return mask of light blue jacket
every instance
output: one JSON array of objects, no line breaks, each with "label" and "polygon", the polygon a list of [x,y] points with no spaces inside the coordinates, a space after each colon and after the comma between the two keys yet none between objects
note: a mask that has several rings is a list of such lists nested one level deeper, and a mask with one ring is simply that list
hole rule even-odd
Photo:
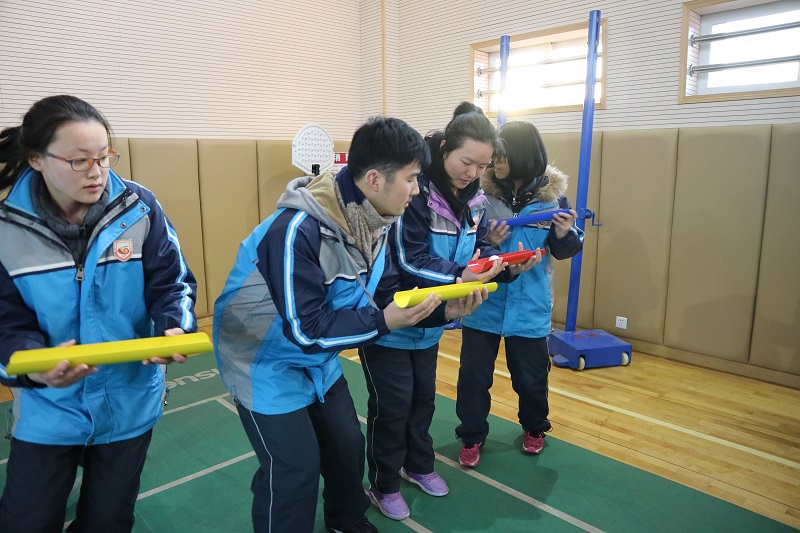
[{"label": "light blue jacket", "polygon": [[[502,253],[517,252],[518,241],[527,251],[542,248],[546,250],[542,261],[529,271],[524,272],[511,284],[498,284],[498,289],[471,314],[462,318],[462,325],[470,328],[506,336],[519,336],[531,338],[542,338],[550,334],[553,300],[553,258],[562,259],[571,257],[582,250],[584,232],[573,226],[564,238],[558,239],[555,234],[555,228],[548,220],[542,223],[512,227],[509,235],[500,246]],[[567,188],[567,176],[554,167],[548,166],[546,172],[548,180],[520,210],[516,216],[524,216],[537,212],[569,208],[569,203],[563,195]],[[492,173],[483,176],[481,184],[486,192],[490,205],[487,211],[487,218],[496,220],[514,217],[512,209],[502,197],[502,191],[491,181]]]},{"label": "light blue jacket", "polygon": [[[324,399],[325,394],[343,373],[337,355],[342,350],[369,344],[388,332],[382,310],[397,287],[397,276],[386,247],[387,226],[373,245],[373,264],[368,264],[346,229],[347,224],[336,200],[332,175],[326,172],[314,181],[309,177],[293,180],[278,203],[278,211],[261,223],[241,245],[234,266],[214,307],[214,346],[221,375],[227,388],[249,410],[268,415],[292,412]],[[340,192],[346,205],[365,201],[362,195],[346,188],[349,178],[346,167],[335,179],[341,182]],[[443,323],[444,309],[440,306],[438,323]]]},{"label": "light blue jacket", "polygon": [[[484,216],[487,200],[481,192],[468,202],[474,226],[468,226],[465,221],[458,220],[447,202],[432,183],[424,175],[419,177],[420,194],[414,198],[405,212],[390,231],[392,256],[396,260],[401,276],[401,286],[403,290],[419,287],[429,287],[455,283],[476,250],[480,250],[480,256],[484,258],[499,252],[488,244],[484,240],[487,230],[487,221]],[[431,328],[413,327],[396,330],[378,340],[376,344],[393,348],[413,350],[429,348],[439,342],[444,330],[444,326]],[[512,278],[505,270],[498,277],[502,282]]]},{"label": "light blue jacket", "polygon": [[184,260],[176,234],[152,193],[139,185],[123,180],[110,170],[108,180],[109,202],[104,214],[91,235],[83,268],[83,279],[68,247],[36,214],[31,197],[31,180],[43,178],[30,167],[20,178],[0,207],[0,368],[0,382],[15,388],[15,438],[28,442],[61,445],[84,445],[108,443],[137,437],[153,427],[162,413],[164,375],[159,365],[144,365],[139,362],[99,366],[97,372],[66,388],[41,387],[24,376],[8,376],[5,371],[10,357],[14,351],[55,346],[72,338],[83,344],[159,336],[167,329],[180,327],[189,332],[197,330],[194,312],[195,280]]}]

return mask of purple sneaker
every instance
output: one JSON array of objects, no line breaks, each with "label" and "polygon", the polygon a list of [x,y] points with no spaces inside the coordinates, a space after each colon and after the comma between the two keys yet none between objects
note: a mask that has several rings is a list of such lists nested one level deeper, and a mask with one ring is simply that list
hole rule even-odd
[{"label": "purple sneaker", "polygon": [[405,501],[400,492],[390,493],[381,493],[371,487],[367,493],[373,504],[377,506],[384,515],[395,520],[402,520],[410,516],[410,511]]},{"label": "purple sneaker", "polygon": [[401,477],[406,480],[419,486],[423,491],[432,496],[443,496],[449,493],[449,489],[444,479],[435,472],[435,471],[428,474],[420,474],[409,472],[403,467],[400,471]]}]

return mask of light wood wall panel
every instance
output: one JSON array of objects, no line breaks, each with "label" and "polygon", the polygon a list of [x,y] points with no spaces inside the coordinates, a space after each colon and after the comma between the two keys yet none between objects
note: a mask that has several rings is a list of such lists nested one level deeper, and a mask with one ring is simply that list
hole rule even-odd
[{"label": "light wood wall panel", "polygon": [[131,179],[152,191],[156,196],[177,232],[181,247],[188,265],[197,279],[197,289],[196,312],[198,317],[206,316],[208,312],[206,289],[205,262],[204,258],[198,173],[197,141],[193,139],[151,139],[137,138],[127,140],[130,148]]},{"label": "light wood wall panel", "polygon": [[264,220],[275,211],[276,203],[286,186],[292,179],[300,176],[304,173],[292,165],[291,141],[258,140],[257,147],[258,187],[260,220]]},{"label": "light wood wall panel", "polygon": [[[655,130],[615,131],[603,133],[600,203],[600,219],[603,225],[599,230],[595,298],[594,327],[614,334],[662,345],[666,300],[674,193],[676,174],[678,129]],[[616,316],[627,317],[627,329],[616,328],[615,322]]]},{"label": "light wood wall panel", "polygon": [[[498,0],[489,5],[483,0],[402,1],[336,0],[322,3],[312,0],[287,2],[247,0],[200,4],[195,0],[125,2],[121,0],[76,0],[65,5],[54,0],[5,0],[0,6],[0,70],[3,74],[0,104],[0,127],[18,123],[26,109],[41,96],[70,92],[86,99],[105,112],[118,134],[127,137],[155,137],[287,139],[310,121],[324,126],[334,138],[348,138],[363,119],[382,112],[384,93],[388,114],[405,119],[422,133],[445,126],[457,102],[471,98],[470,43],[585,22],[591,9],[600,9],[608,24],[607,108],[595,113],[596,130],[620,130],[719,125],[788,123],[800,121],[800,96],[746,100],[741,102],[677,103],[681,13],[681,0],[606,0],[600,4],[586,0],[563,0],[556,9],[546,1]],[[581,126],[580,111],[527,116],[544,132],[577,132]],[[95,25],[85,24],[102,12],[108,17],[99,40]],[[65,74],[67,65],[84,65]]]},{"label": "light wood wall panel", "polygon": [[333,137],[348,138],[362,119],[361,0],[301,1],[230,0],[225,2],[174,1],[74,0],[66,3],[55,0],[3,0],[0,4],[0,94],[0,127],[18,123],[29,106],[41,97],[65,92],[84,98],[105,113],[118,135],[130,137],[157,137],[266,139],[290,139],[303,125],[314,122],[326,128]]},{"label": "light wood wall panel", "polygon": [[764,217],[770,149],[771,126],[745,126],[724,128],[681,129],[679,136],[677,172],[670,256],[664,344],[669,347],[745,363],[749,357]]},{"label": "light wood wall panel", "polygon": [[[258,163],[258,186],[260,219],[264,220],[275,211],[277,201],[283,193],[287,184],[293,179],[305,175],[302,171],[292,165],[291,146],[291,141],[281,141],[259,140],[257,144]],[[349,152],[350,141],[340,141],[334,140],[334,152]]]},{"label": "light wood wall panel", "polygon": [[750,363],[772,369],[800,374],[800,284],[798,272],[800,268],[800,233],[797,228],[800,199],[800,124],[773,126],[766,208],[758,281],[758,294],[755,311]]},{"label": "light wood wall panel", "polygon": [[381,1],[372,0],[361,0],[360,4],[361,14],[360,44],[361,48],[360,62],[361,90],[361,102],[362,106],[360,116],[363,120],[371,116],[381,114],[383,103],[383,75]]},{"label": "light wood wall panel", "polygon": [[[592,328],[594,323],[595,285],[597,254],[598,228],[591,225],[591,220],[586,220],[585,233],[577,317],[577,326],[581,328]],[[549,161],[569,176],[569,186],[566,197],[575,208],[578,183],[578,173],[580,146],[580,135],[573,133],[565,134],[542,134]],[[554,295],[553,320],[560,323],[565,323],[570,276],[571,259],[554,261]],[[602,156],[602,133],[597,132],[593,135],[592,144],[587,208],[598,214],[600,191],[600,168]]]},{"label": "light wood wall panel", "polygon": [[130,161],[130,153],[128,143],[128,139],[126,138],[114,137],[112,144],[113,149],[120,154],[120,159],[118,163],[114,168],[114,172],[124,179],[129,180],[131,179]]},{"label": "light wood wall panel", "polygon": [[[800,121],[800,97],[767,98],[741,101],[686,104],[677,104],[679,76],[682,0],[565,0],[555,3],[544,0],[496,0],[488,3],[484,0],[406,0],[400,4],[400,77],[397,82],[400,86],[402,98],[399,114],[421,131],[444,127],[456,103],[470,97],[471,71],[469,45],[473,43],[497,39],[502,35],[518,35],[588,21],[590,11],[598,9],[608,22],[607,55],[606,109],[595,112],[594,126],[596,130],[623,130],[725,125],[785,123]],[[536,114],[525,118],[535,123],[543,133],[580,131],[582,112]]]},{"label": "light wood wall panel", "polygon": [[214,302],[221,292],[228,275],[233,265],[240,242],[247,237],[259,222],[259,208],[256,140],[211,140],[199,139],[198,144],[198,162],[204,259],[206,275],[208,312],[213,313]]}]

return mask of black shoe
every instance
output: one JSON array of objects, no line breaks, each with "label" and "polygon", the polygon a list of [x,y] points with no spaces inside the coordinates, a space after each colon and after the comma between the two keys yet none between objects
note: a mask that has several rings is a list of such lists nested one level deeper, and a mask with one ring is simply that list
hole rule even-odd
[{"label": "black shoe", "polygon": [[364,516],[360,521],[350,527],[343,529],[339,529],[328,526],[329,530],[335,533],[379,533],[379,530]]}]

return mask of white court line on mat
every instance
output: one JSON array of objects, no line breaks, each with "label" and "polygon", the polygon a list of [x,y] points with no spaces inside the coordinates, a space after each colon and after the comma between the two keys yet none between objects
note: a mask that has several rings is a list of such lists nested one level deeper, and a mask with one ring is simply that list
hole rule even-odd
[{"label": "white court line on mat", "polygon": [[204,476],[241,461],[255,456],[255,452],[249,452],[247,453],[197,472],[174,481],[139,494],[137,501],[154,495],[174,487]]},{"label": "white court line on mat", "polygon": [[567,522],[585,531],[596,533],[602,533],[603,530],[597,528],[555,508],[522,493],[472,469],[464,467],[448,458],[436,453],[435,455],[437,459],[469,475],[518,499]]},{"label": "white court line on mat", "polygon": [[221,404],[228,409],[234,413],[238,415],[238,411],[236,407],[236,406],[225,400],[224,401],[224,396],[228,396],[227,394],[222,397],[217,397],[217,402]]},{"label": "white court line on mat", "polygon": [[229,393],[224,394],[208,398],[195,402],[179,407],[173,409],[165,410],[163,414],[165,415],[170,414],[177,412],[196,406],[211,402],[216,401],[229,395]]},{"label": "white court line on mat", "polygon": [[[248,458],[255,456],[255,452],[250,452],[232,459],[184,477],[177,480],[142,493],[138,496],[137,500],[141,500],[182,484],[204,476]],[[220,395],[190,404],[165,412],[165,414],[176,412],[186,408],[203,404],[212,401],[216,401],[221,404],[233,413],[239,415],[236,407],[224,399],[230,395],[226,394]],[[412,519],[406,519],[402,523],[411,530],[420,533],[434,533]],[[362,418],[361,421],[366,424],[366,420]]]},{"label": "white court line on mat", "polygon": [[[586,531],[594,533],[603,533],[601,530],[548,505],[474,471],[467,469],[445,457],[437,453],[436,458],[442,462],[460,470],[493,487],[522,501]],[[146,498],[214,472],[256,455],[253,451],[232,459],[139,494],[137,501]],[[236,407],[223,399],[229,395],[226,393],[167,411],[164,414],[169,414],[212,401],[216,401],[237,415]],[[408,518],[400,522],[405,526],[418,533],[433,533],[412,519]],[[358,416],[360,422],[366,425],[366,418]]]},{"label": "white court line on mat", "polygon": [[[728,447],[800,470],[800,463],[751,448],[690,429],[618,407],[569,392],[551,387],[549,387],[549,391],[564,396],[608,410],[645,421],[654,424]],[[459,358],[442,352],[438,352],[439,356],[458,362]],[[510,379],[510,374],[496,369],[493,373]]]},{"label": "white court line on mat", "polygon": [[[435,452],[436,459],[473,477],[521,501],[537,508],[585,531],[596,533],[603,533],[603,530],[597,528],[574,517],[542,502],[524,494],[493,479],[477,472],[471,469],[466,468],[444,456]],[[364,424],[367,423],[366,419],[359,415],[357,419]],[[404,523],[409,519],[401,521]]]}]

